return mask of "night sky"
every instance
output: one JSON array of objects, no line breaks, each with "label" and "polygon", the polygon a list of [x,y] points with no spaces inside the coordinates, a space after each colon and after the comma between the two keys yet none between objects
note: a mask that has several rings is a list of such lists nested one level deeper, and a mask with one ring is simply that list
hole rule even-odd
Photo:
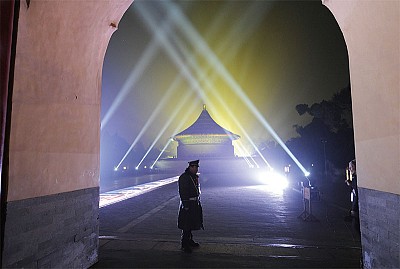
[{"label": "night sky", "polygon": [[[154,146],[161,150],[171,136],[187,128],[197,119],[205,104],[209,113],[219,125],[241,136],[241,142],[249,152],[253,152],[243,130],[247,132],[256,145],[273,138],[262,125],[242,97],[237,95],[237,88],[245,95],[281,138],[285,141],[295,136],[294,124],[306,125],[311,119],[306,116],[299,116],[295,109],[297,104],[311,104],[330,99],[334,93],[347,86],[349,78],[347,49],[341,32],[332,14],[320,1],[143,1],[135,0],[123,17],[109,44],[103,66],[102,97],[102,131],[112,135],[117,134],[132,144],[140,133],[139,141],[147,148],[151,145],[162,129],[166,129]],[[174,142],[167,150],[173,155],[177,146]],[[156,112],[145,131],[140,134],[152,114]],[[155,38],[154,29],[164,33]],[[171,19],[166,15],[171,11],[175,12]]]}]

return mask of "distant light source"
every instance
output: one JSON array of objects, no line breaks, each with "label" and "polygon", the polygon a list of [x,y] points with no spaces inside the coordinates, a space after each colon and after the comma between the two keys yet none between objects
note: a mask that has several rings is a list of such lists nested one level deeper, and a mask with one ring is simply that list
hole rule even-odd
[{"label": "distant light source", "polygon": [[279,190],[283,190],[287,188],[289,184],[287,178],[282,175],[271,170],[267,171],[263,170],[265,171],[260,172],[258,176],[258,179],[260,183],[267,186],[270,190],[274,191]]},{"label": "distant light source", "polygon": [[284,171],[286,174],[290,173],[290,165],[284,167]]},{"label": "distant light source", "polygon": [[310,176],[310,172],[307,171],[303,174],[307,177]]}]

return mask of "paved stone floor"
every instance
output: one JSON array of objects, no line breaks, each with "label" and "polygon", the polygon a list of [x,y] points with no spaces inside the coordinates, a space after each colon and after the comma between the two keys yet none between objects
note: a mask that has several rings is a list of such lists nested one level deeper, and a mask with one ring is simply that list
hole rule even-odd
[{"label": "paved stone floor", "polygon": [[179,201],[176,182],[161,187],[124,201],[104,207],[100,209],[100,242],[99,261],[92,268],[360,268],[361,251],[359,234],[352,224],[344,221],[347,209],[345,188],[334,188],[328,184],[320,187],[323,191],[321,200],[312,201],[312,212],[315,221],[305,221],[298,217],[303,212],[304,206],[301,192],[293,185],[283,191],[275,190],[270,186],[264,185],[252,174],[219,174],[213,175],[200,175],[202,193],[201,198],[204,214],[205,230],[193,231],[194,239],[202,245],[191,254],[183,253],[180,249],[180,231],[176,226]]}]

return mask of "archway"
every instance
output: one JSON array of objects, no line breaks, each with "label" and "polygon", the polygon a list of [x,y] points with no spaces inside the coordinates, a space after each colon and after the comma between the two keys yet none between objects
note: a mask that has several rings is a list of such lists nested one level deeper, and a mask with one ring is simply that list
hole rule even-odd
[{"label": "archway", "polygon": [[[150,109],[155,110],[155,107],[153,107],[161,101],[159,100],[152,103],[146,104]],[[132,137],[127,141],[131,141],[131,142],[136,140],[135,133],[139,133],[138,129],[134,132],[132,132]],[[147,41],[151,39],[152,38],[143,37],[143,33],[141,33],[141,37],[142,41],[143,39]],[[148,89],[142,86],[140,88],[142,91],[151,90],[153,89]],[[163,89],[168,88],[168,83],[159,83],[166,85],[162,87]],[[137,60],[132,61],[131,59],[131,62],[141,62],[139,59],[141,58],[139,57],[135,59]],[[126,39],[125,42],[126,46],[130,48],[133,46],[131,45],[126,44],[127,43],[128,43]],[[314,57],[311,53],[306,56],[312,58]],[[144,125],[144,123],[139,123],[139,127],[145,126]],[[142,120],[144,122],[147,120],[147,117],[142,118],[144,119],[139,119]],[[156,97],[160,95],[155,94],[153,94],[154,98],[158,98]],[[134,164],[130,166],[135,168],[136,164],[137,163],[133,163]],[[342,179],[339,184],[342,184],[344,187],[343,181]],[[154,80],[155,77],[159,77],[156,75],[152,75]],[[296,105],[294,103],[292,109],[295,112],[294,106]],[[114,65],[113,72],[115,72],[116,67]],[[319,6],[326,11],[327,11],[323,6]],[[139,53],[139,55],[143,55],[146,53]],[[240,42],[240,40],[235,40],[235,42]],[[123,31],[122,26],[122,24],[120,30]],[[301,42],[297,43],[295,44],[301,46],[299,43]],[[209,21],[208,17],[205,21]],[[128,58],[127,54],[126,56],[125,54],[125,58]],[[247,74],[243,76],[246,77],[247,77],[248,74]],[[146,113],[144,114],[148,115],[151,113]],[[121,49],[118,49],[119,52],[121,52]],[[344,165],[342,168],[344,172]],[[299,75],[299,77],[302,77],[302,75]],[[135,35],[133,34],[130,32],[131,35]],[[167,68],[170,69],[175,67],[170,67],[172,68]],[[336,31],[337,29],[337,24],[336,26]],[[261,59],[261,57],[263,56],[259,55]],[[265,61],[265,58],[262,59]],[[300,9],[298,10],[302,10],[304,9]],[[330,15],[328,11],[328,15]],[[225,32],[229,32],[228,30]],[[145,68],[143,67],[141,66],[141,68]],[[123,87],[119,87],[117,88],[121,88]],[[321,143],[321,147],[322,149],[322,145]],[[131,31],[131,28],[127,28],[130,29]],[[341,87],[344,86],[343,84]],[[338,89],[335,90],[339,90],[339,87]],[[264,55],[263,55],[264,57],[266,56]],[[163,58],[162,58],[163,60],[165,59]],[[111,124],[111,123],[112,122],[108,123]],[[120,61],[122,58],[121,56],[121,58]],[[346,60],[347,63],[347,60],[346,58]],[[132,70],[134,69],[133,67]],[[226,113],[221,113],[224,114]],[[121,157],[123,154],[122,152],[122,154]],[[245,10],[244,8],[243,10]],[[328,33],[327,35],[329,35]],[[262,47],[261,45],[260,47]],[[345,56],[347,57],[347,55]],[[143,101],[142,103],[144,103]],[[109,105],[108,107],[110,107]],[[279,114],[278,112],[277,114]],[[105,128],[107,128],[106,126]],[[134,4],[135,6],[135,3]],[[110,45],[111,47],[111,44]],[[254,81],[254,78],[253,79]],[[126,122],[125,123],[126,125]]]},{"label": "archway", "polygon": [[[204,12],[195,4],[186,4],[180,7],[191,25],[193,32],[208,48],[208,55],[196,48],[192,39],[180,33],[166,14],[168,9],[161,4],[146,5],[142,3],[134,3],[122,21],[119,31],[113,36],[105,60],[103,80],[102,132],[117,135],[119,139],[125,140],[126,147],[142,144],[150,145],[158,134],[162,135],[157,144],[161,150],[169,137],[174,135],[173,127],[178,126],[183,117],[178,116],[187,113],[181,108],[164,133],[159,133],[164,123],[167,122],[186,94],[192,92],[190,100],[199,106],[184,123],[184,127],[190,125],[200,113],[203,103],[207,103],[208,110],[222,126],[226,126],[241,134],[246,151],[257,153],[250,142],[257,141],[258,144],[274,139],[266,128],[260,124],[253,113],[260,112],[285,142],[296,134],[293,124],[306,125],[311,119],[298,116],[295,107],[301,103],[311,104],[330,99],[334,93],[347,86],[349,82],[347,50],[341,33],[334,19],[328,10],[318,2],[295,3],[223,2],[213,3],[210,8],[213,12]],[[151,23],[140,17],[140,13],[145,13],[147,9],[158,9],[160,16],[150,19],[155,26],[170,24],[170,29],[163,27],[162,31],[168,32],[171,44],[180,38],[181,45],[176,47],[177,54],[185,55],[182,60],[198,57],[199,68],[186,77],[177,75],[185,68],[164,51],[167,50],[151,31]],[[214,54],[237,83],[231,84],[207,62]],[[231,88],[240,87],[244,95],[248,96],[250,101],[246,105],[242,97]],[[108,164],[108,170],[112,170],[120,160],[126,162],[122,157],[127,149],[114,164]],[[208,72],[210,78],[206,83],[203,75],[194,72]],[[140,161],[131,161],[128,166],[133,170]],[[197,89],[190,80],[189,75],[201,86]],[[307,167],[312,161],[311,157],[308,161],[299,161]],[[196,68],[187,63],[187,70],[195,70]],[[223,14],[222,9],[231,10],[229,15]],[[227,16],[236,17],[237,21],[230,21]],[[234,111],[236,107],[243,107],[240,112]],[[252,134],[246,137],[244,130]],[[321,153],[324,147],[319,143]],[[188,48],[185,53],[182,45]],[[131,152],[128,156],[136,155]],[[301,15],[298,10],[304,11]]]},{"label": "archway", "polygon": [[[96,202],[98,195],[99,148],[99,141],[100,87],[101,67],[108,42],[120,19],[132,1],[70,2],[20,1],[18,28],[14,41],[16,45],[14,76],[11,82],[7,79],[7,86],[12,84],[12,107],[10,127],[10,148],[2,157],[3,164],[5,156],[10,159],[10,167],[1,175],[7,174],[8,181],[4,243],[6,247],[2,252],[2,266],[47,266],[70,267],[79,264],[85,268],[97,259],[96,228]],[[343,31],[349,51],[353,101],[356,148],[360,180],[362,219],[364,260],[367,268],[387,266],[399,267],[398,244],[389,240],[398,236],[398,219],[392,216],[399,216],[399,201],[400,188],[398,184],[399,166],[399,83],[398,76],[400,69],[398,58],[400,3],[396,1],[345,1],[324,0],[324,4],[329,6]],[[80,228],[65,228],[67,237],[53,232],[66,224],[77,223]],[[78,249],[82,250],[82,246],[90,246],[69,259],[62,255],[65,251]],[[81,216],[87,209],[94,222],[88,225]],[[24,242],[27,237],[36,244],[27,246]],[[376,215],[382,216],[380,223],[374,221]],[[2,4],[1,15],[6,12]],[[77,206],[87,204],[82,210]],[[376,238],[388,239],[377,242]],[[37,238],[45,239],[42,243]]]}]

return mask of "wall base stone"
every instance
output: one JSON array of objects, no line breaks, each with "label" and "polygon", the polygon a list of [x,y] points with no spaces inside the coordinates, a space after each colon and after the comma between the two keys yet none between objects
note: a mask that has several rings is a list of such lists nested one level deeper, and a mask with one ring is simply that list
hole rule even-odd
[{"label": "wall base stone", "polygon": [[88,268],[98,261],[99,209],[99,187],[86,189],[46,196],[8,202],[7,209],[2,267],[7,268],[13,267],[22,268]]},{"label": "wall base stone", "polygon": [[362,247],[363,251],[363,261],[365,269],[376,268],[400,268],[400,250],[399,246],[400,240],[400,195],[363,188],[359,188],[360,222]]}]

